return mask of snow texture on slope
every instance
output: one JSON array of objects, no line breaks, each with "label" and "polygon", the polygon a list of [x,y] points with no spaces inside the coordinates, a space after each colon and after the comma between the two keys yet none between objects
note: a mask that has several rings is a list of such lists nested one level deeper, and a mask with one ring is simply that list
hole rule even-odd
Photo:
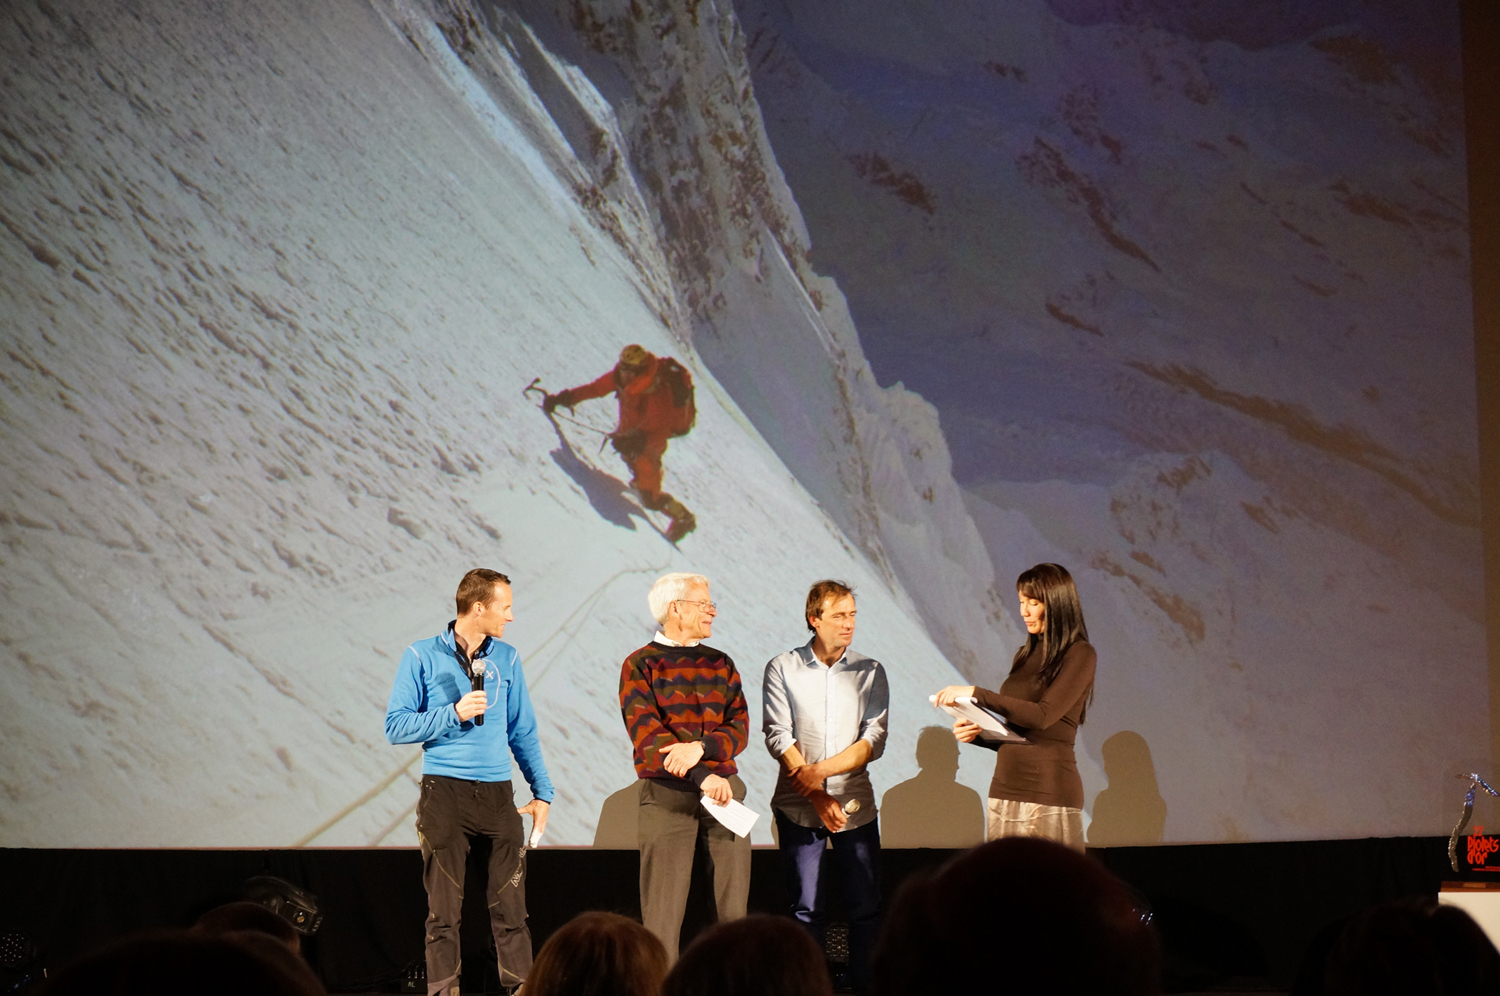
[{"label": "snow texture on slope", "polygon": [[[701,304],[682,280],[686,233],[663,224],[663,206],[688,195],[632,160],[639,137],[619,112],[649,105],[617,76],[585,74],[515,7],[413,3],[255,3],[11,6],[4,30],[0,142],[3,474],[4,671],[0,673],[0,840],[7,846],[225,846],[409,843],[420,752],[383,742],[383,707],[400,650],[444,625],[457,577],[476,563],[507,569],[515,581],[517,620],[507,634],[524,656],[558,797],[548,843],[590,844],[602,800],[634,779],[616,698],[619,660],[651,636],[643,595],[656,573],[687,568],[709,574],[722,611],[714,642],[737,657],[756,718],[762,662],[803,639],[801,594],[816,577],[842,576],[860,589],[860,646],[888,663],[894,703],[891,743],[873,775],[883,788],[912,775],[919,728],[938,719],[924,697],[959,676],[913,611],[901,566],[932,542],[989,577],[930,408],[906,391],[878,389],[862,363],[828,358],[857,344],[846,318],[834,343],[800,273],[768,245],[767,281],[708,279],[698,287],[747,292],[736,329],[775,328],[763,345],[808,346],[792,371],[783,356],[760,352],[757,376],[864,377],[833,438],[873,448],[855,460],[863,489],[845,505],[827,476],[807,479],[730,392],[731,378],[693,346]],[[675,549],[621,483],[622,468],[598,441],[614,421],[605,402],[578,408],[579,424],[549,422],[521,391],[535,376],[553,390],[597,377],[628,341],[685,360],[698,382],[698,427],[667,452],[668,487],[696,510],[700,529]],[[774,765],[754,741],[742,765],[752,804],[769,799]],[[733,17],[700,3],[673,23],[734,42]],[[713,52],[665,33],[683,67]],[[850,508],[893,524],[849,532]],[[960,777],[982,787],[988,765],[980,757]],[[676,185],[713,185],[709,171]],[[900,489],[933,489],[915,504]]]}]

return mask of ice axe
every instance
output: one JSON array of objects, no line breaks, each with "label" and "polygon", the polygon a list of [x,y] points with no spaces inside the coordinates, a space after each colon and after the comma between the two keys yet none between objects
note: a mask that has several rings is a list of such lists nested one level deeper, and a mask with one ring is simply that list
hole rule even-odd
[{"label": "ice axe", "polygon": [[[572,417],[553,411],[549,412],[543,407],[544,414],[550,419],[562,419],[581,428],[600,434],[604,437],[599,448],[599,453],[603,451],[605,442],[613,438],[613,433],[604,431]],[[533,392],[541,395],[544,401],[550,395],[540,384],[540,377],[535,377],[523,390],[523,396],[528,396]]]}]

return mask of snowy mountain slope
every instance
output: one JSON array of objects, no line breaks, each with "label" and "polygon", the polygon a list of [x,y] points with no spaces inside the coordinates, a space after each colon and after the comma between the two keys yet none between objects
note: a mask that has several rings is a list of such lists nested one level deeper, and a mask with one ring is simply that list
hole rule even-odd
[{"label": "snowy mountain slope", "polygon": [[[970,678],[997,681],[1021,636],[1009,614],[1009,583],[998,584],[951,474],[951,462],[936,412],[911,392],[877,385],[840,290],[809,265],[806,226],[767,141],[752,87],[742,31],[728,2],[693,4],[687,17],[675,2],[605,2],[562,9],[539,3],[519,3],[533,29],[612,97],[624,143],[618,159],[611,148],[601,172],[616,178],[631,175],[656,195],[647,199],[673,272],[695,347],[763,437],[846,534],[909,594],[940,647]],[[600,183],[605,208],[616,200],[615,185]],[[630,170],[614,168],[624,158]]]},{"label": "snowy mountain slope", "polygon": [[[608,102],[514,14],[404,3],[302,5],[263,3],[78,9],[19,3],[4,33],[3,170],[3,465],[4,696],[0,698],[0,839],[8,846],[142,846],[408,843],[417,752],[384,744],[380,718],[399,652],[446,621],[457,577],[478,562],[511,572],[519,617],[508,634],[525,657],[559,798],[548,843],[588,844],[602,799],[633,776],[614,695],[620,659],[650,635],[643,594],[656,572],[687,568],[710,574],[722,610],[714,642],[737,656],[755,712],[763,660],[804,638],[800,594],[817,576],[843,576],[860,588],[860,646],[888,662],[895,704],[891,745],[873,773],[882,787],[913,775],[916,732],[934,719],[924,695],[958,676],[909,609],[898,571],[849,542],[685,341],[674,266],[634,180],[616,170],[605,211],[589,184],[609,170],[573,149],[584,118],[609,133]],[[593,378],[632,340],[696,368],[699,426],[667,452],[668,486],[698,512],[700,529],[677,549],[664,541],[618,481],[622,469],[585,428],[555,429],[520,391],[534,376],[553,389]],[[753,740],[743,768],[754,802],[769,797],[773,765]],[[807,299],[784,284],[762,312],[789,327]],[[914,399],[894,393],[907,424],[933,424]],[[602,401],[578,416],[604,429],[613,423]],[[961,777],[979,787],[988,777],[981,757]]]},{"label": "snowy mountain slope", "polygon": [[[1168,840],[1430,833],[1451,773],[1488,756],[1464,176],[1460,112],[1430,54],[1456,44],[1456,6],[1311,4],[1245,14],[1235,5],[1095,2],[803,4],[741,0],[757,94],[773,144],[813,236],[812,262],[844,288],[876,373],[914,388],[939,409],[957,477],[1001,576],[1048,558],[1076,568],[1102,664],[1086,744],[1130,728],[1150,743],[1168,806]],[[1397,39],[1409,20],[1422,26],[1404,47]]]}]

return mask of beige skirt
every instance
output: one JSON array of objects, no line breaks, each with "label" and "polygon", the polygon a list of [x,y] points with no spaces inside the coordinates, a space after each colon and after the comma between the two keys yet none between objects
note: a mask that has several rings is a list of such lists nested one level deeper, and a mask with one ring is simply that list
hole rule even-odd
[{"label": "beige skirt", "polygon": [[1085,850],[1082,810],[1077,808],[1044,805],[1012,800],[989,798],[988,803],[986,840],[991,841],[1004,837],[1034,837],[1048,839],[1080,852]]}]

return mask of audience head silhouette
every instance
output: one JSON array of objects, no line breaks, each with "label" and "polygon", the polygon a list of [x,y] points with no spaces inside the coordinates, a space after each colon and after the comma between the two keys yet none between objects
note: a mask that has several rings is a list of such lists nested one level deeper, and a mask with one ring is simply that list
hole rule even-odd
[{"label": "audience head silhouette", "polygon": [[999,992],[1135,996],[1159,992],[1160,944],[1124,885],[1095,861],[1049,840],[1009,837],[975,848],[930,877],[904,886],[887,920],[875,960],[876,996],[948,996],[953,993]]},{"label": "audience head silhouette", "polygon": [[194,932],[216,936],[252,931],[272,937],[293,952],[300,954],[301,946],[300,936],[292,924],[261,904],[248,901],[239,901],[217,907],[202,915],[193,927]]},{"label": "audience head silhouette", "polygon": [[663,985],[662,996],[831,996],[832,991],[822,951],[805,931],[788,918],[754,915],[719,924],[699,935],[680,957]]},{"label": "audience head silhouette", "polygon": [[572,919],[549,938],[538,953],[525,984],[525,996],[658,996],[668,968],[666,951],[660,941],[638,922],[617,914],[605,912],[585,912]]},{"label": "audience head silhouette", "polygon": [[1500,953],[1468,914],[1457,907],[1440,905],[1429,896],[1376,905],[1351,918],[1328,949],[1322,972],[1304,972],[1297,988],[1298,994],[1337,996],[1443,996],[1459,994],[1500,992]]},{"label": "audience head silhouette", "polygon": [[254,930],[237,931],[215,936],[200,932],[182,930],[158,932],[129,938],[87,956],[62,969],[41,989],[44,996],[195,996],[208,991],[225,996],[321,996],[325,991],[310,968],[276,939]]}]

